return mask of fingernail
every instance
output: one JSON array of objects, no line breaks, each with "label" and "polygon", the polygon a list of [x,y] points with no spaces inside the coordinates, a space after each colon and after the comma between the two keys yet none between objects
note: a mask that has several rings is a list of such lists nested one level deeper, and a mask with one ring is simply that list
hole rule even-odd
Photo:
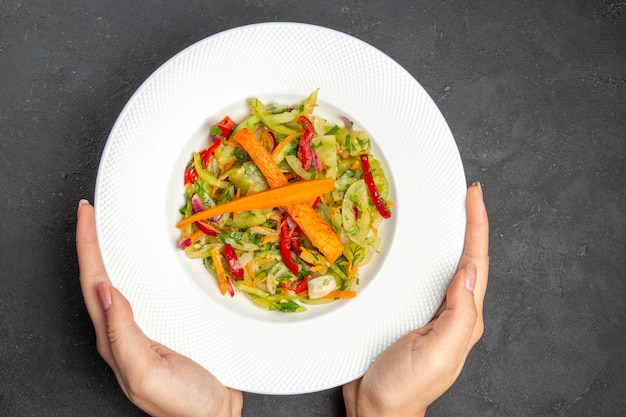
[{"label": "fingernail", "polygon": [[78,204],[77,213],[77,217],[79,216],[81,207],[85,205],[89,204],[89,201],[85,199],[81,199]]},{"label": "fingernail", "polygon": [[475,182],[471,185],[477,187],[479,191],[481,196],[483,196],[482,186],[480,182]]},{"label": "fingernail", "polygon": [[97,285],[98,294],[100,299],[101,304],[105,312],[106,311],[110,308],[110,307],[112,303],[111,297],[111,293],[108,285],[104,282],[99,282]]},{"label": "fingernail", "polygon": [[465,270],[465,285],[468,290],[473,292],[474,288],[475,288],[476,278],[477,273],[475,265],[470,263],[470,264],[466,265]]}]

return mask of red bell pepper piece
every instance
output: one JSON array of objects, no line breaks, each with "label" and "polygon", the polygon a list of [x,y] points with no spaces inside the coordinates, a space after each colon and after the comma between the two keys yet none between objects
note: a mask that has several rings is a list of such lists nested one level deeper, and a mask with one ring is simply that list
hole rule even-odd
[{"label": "red bell pepper piece", "polygon": [[234,295],[234,288],[229,278],[227,276],[226,279],[228,287],[228,292],[231,297],[235,296]]},{"label": "red bell pepper piece", "polygon": [[282,285],[282,289],[285,290],[289,290],[293,291],[297,294],[299,294],[308,290],[308,281],[314,276],[310,275],[303,279],[294,283],[290,281],[283,281]]},{"label": "red bell pepper piece", "polygon": [[200,151],[200,155],[203,159],[205,168],[207,168],[211,157],[217,148],[218,147],[220,146],[222,142],[221,138],[217,138],[217,140],[209,147],[205,150],[201,152]]},{"label": "red bell pepper piece", "polygon": [[292,288],[293,291],[298,294],[304,292],[308,290],[308,281],[314,276],[310,275],[309,275],[302,280],[297,282]]},{"label": "red bell pepper piece", "polygon": [[302,252],[301,245],[300,247],[301,241],[301,233],[300,228],[296,225],[292,231],[291,234],[291,248],[294,252],[295,254],[299,256]]},{"label": "red bell pepper piece", "polygon": [[233,248],[230,244],[226,244],[223,250],[223,254],[226,259],[228,263],[231,274],[233,279],[238,281],[243,279],[243,269],[239,265],[237,256]]},{"label": "red bell pepper piece", "polygon": [[[199,153],[203,160],[204,166],[207,169],[210,159],[214,152],[221,143],[221,138],[218,138],[211,146],[204,150]],[[193,184],[198,176],[197,173],[193,167],[193,163],[190,163],[186,169],[184,175],[184,185]]]},{"label": "red bell pepper piece", "polygon": [[299,146],[297,156],[302,165],[305,170],[308,170],[314,161],[314,152],[311,146],[311,142],[313,138],[314,134],[314,129],[312,124],[308,118],[304,116],[299,116],[298,121],[303,124],[304,130],[299,142]]},{"label": "red bell pepper piece", "polygon": [[319,203],[321,199],[319,195],[314,201],[313,205],[312,206],[313,209],[316,210]]},{"label": "red bell pepper piece", "polygon": [[197,173],[193,167],[189,166],[190,167],[187,167],[184,173],[184,185],[192,184],[194,183],[196,178],[197,178]]},{"label": "red bell pepper piece", "polygon": [[378,189],[374,181],[369,161],[368,154],[365,153],[360,155],[361,165],[364,175],[364,180],[368,189],[371,198],[380,215],[384,218],[391,218],[391,213],[389,210],[385,201],[380,194]]},{"label": "red bell pepper piece", "polygon": [[282,219],[280,228],[281,230],[280,251],[283,261],[288,268],[294,275],[298,275],[299,268],[297,264],[293,261],[291,253],[291,238],[288,227],[287,222],[287,214],[285,214]]},{"label": "red bell pepper piece", "polygon": [[[203,160],[205,168],[208,167],[211,157],[215,151],[221,144],[223,139],[228,138],[237,124],[228,116],[225,116],[221,121],[215,124],[215,125],[221,132],[213,144],[199,153]],[[185,171],[184,176],[184,185],[193,184],[197,177],[197,173],[193,168],[193,164],[190,164]]]},{"label": "red bell pepper piece", "polygon": [[219,233],[219,231],[208,224],[204,222],[200,221],[196,221],[195,224],[197,228],[205,234],[209,236],[217,236]]},{"label": "red bell pepper piece", "polygon": [[221,137],[224,138],[228,138],[237,124],[233,120],[228,117],[230,116],[225,116],[221,121],[216,124],[216,125],[221,131]]}]

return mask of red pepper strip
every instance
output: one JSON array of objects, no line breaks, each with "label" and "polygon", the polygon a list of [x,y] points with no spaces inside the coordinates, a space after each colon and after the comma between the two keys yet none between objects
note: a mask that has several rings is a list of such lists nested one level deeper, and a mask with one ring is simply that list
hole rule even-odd
[{"label": "red pepper strip", "polygon": [[[208,167],[211,157],[215,151],[220,145],[223,137],[225,139],[229,137],[232,131],[237,125],[229,116],[225,116],[222,120],[215,125],[215,126],[219,128],[221,132],[221,136],[208,148],[200,152],[200,155],[203,159],[205,168]],[[185,170],[184,177],[184,185],[193,184],[198,175],[193,168],[193,163]]]},{"label": "red pepper strip", "polygon": [[200,221],[196,221],[195,224],[197,228],[205,234],[209,236],[217,236],[219,233],[219,231],[208,224],[204,222]]},{"label": "red pepper strip", "polygon": [[229,278],[227,277],[226,276],[226,280],[227,282],[229,295],[232,297],[234,296],[234,288]]},{"label": "red pepper strip", "polygon": [[205,168],[207,168],[211,157],[217,148],[218,147],[220,146],[222,142],[221,138],[218,138],[211,146],[204,151],[200,152],[200,155],[203,159]]},{"label": "red pepper strip", "polygon": [[298,121],[304,125],[304,130],[303,134],[300,139],[298,151],[297,156],[305,170],[308,170],[313,162],[314,158],[313,150],[311,146],[311,142],[313,138],[314,134],[314,129],[312,124],[308,118],[304,116],[299,116]]},{"label": "red pepper strip", "polygon": [[184,175],[184,185],[192,184],[194,183],[196,178],[197,178],[197,173],[193,167],[189,167],[185,170]]},{"label": "red pepper strip", "polygon": [[298,294],[304,292],[308,290],[308,282],[313,276],[311,275],[306,276],[303,280],[299,281],[292,287],[293,291],[297,293]]},{"label": "red pepper strip", "polygon": [[391,218],[391,213],[388,208],[385,201],[380,194],[378,189],[374,181],[369,161],[368,154],[361,154],[360,157],[361,162],[361,166],[363,170],[365,183],[366,183],[369,193],[380,215],[385,218]]},{"label": "red pepper strip", "polygon": [[291,238],[288,227],[287,222],[287,213],[282,218],[281,228],[280,251],[283,261],[288,268],[294,275],[298,275],[299,268],[297,264],[293,261],[290,249],[291,247]]},{"label": "red pepper strip", "polygon": [[301,233],[300,228],[296,225],[292,231],[291,234],[291,248],[294,252],[295,254],[299,256],[302,252],[301,245],[300,247],[301,237]]},{"label": "red pepper strip", "polygon": [[233,248],[230,244],[226,244],[223,250],[223,254],[226,259],[227,260],[232,277],[234,280],[238,281],[243,279],[243,269],[239,265],[237,256]]},{"label": "red pepper strip", "polygon": [[[210,159],[214,152],[221,143],[221,139],[219,137],[210,147],[204,150],[199,153],[204,162],[204,167],[207,168],[209,163]],[[193,163],[190,163],[186,169],[184,175],[184,185],[193,184],[198,176],[197,173],[193,167]]]},{"label": "red pepper strip", "polygon": [[230,116],[225,116],[221,121],[216,124],[216,125],[221,131],[221,137],[225,138],[229,137],[232,131],[236,126],[238,124],[233,121],[233,120],[228,117]]},{"label": "red pepper strip", "polygon": [[313,205],[312,206],[313,209],[316,210],[319,203],[321,199],[319,195],[314,201]]}]

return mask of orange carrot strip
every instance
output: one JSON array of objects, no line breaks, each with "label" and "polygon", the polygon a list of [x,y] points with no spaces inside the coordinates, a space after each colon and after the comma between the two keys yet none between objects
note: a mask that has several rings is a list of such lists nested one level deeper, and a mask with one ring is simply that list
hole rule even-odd
[{"label": "orange carrot strip", "polygon": [[283,148],[293,140],[301,136],[302,136],[302,132],[298,132],[300,133],[295,133],[288,136],[281,141],[275,148],[271,153],[272,157],[272,158],[279,154]]},{"label": "orange carrot strip", "polygon": [[273,146],[275,142],[272,136],[266,131],[264,131],[261,133],[261,137],[263,145],[268,149],[272,147]]},{"label": "orange carrot strip", "polygon": [[228,145],[232,147],[239,148],[241,147],[235,142],[229,140],[223,139],[222,142],[224,145]]},{"label": "orange carrot strip", "polygon": [[315,272],[327,269],[329,267],[325,265],[314,265],[310,267],[311,272],[312,271]]},{"label": "orange carrot strip", "polygon": [[[299,204],[282,204],[314,246],[319,249],[329,262],[334,262],[343,252],[343,245],[334,230],[317,213],[311,206],[303,202],[293,202]],[[233,138],[250,156],[264,176],[268,184],[273,188],[285,186],[288,182],[280,167],[274,161],[271,155],[267,150],[245,127],[236,133]],[[300,181],[306,184],[316,180]]]},{"label": "orange carrot strip", "polygon": [[280,236],[278,235],[274,235],[270,236],[265,236],[261,239],[261,243],[264,244],[271,243],[275,243],[280,241]]},{"label": "orange carrot strip", "polygon": [[343,290],[345,291],[333,291],[323,297],[324,298],[352,298],[356,297],[357,293],[357,291],[347,290]]},{"label": "orange carrot strip", "polygon": [[287,206],[302,202],[308,202],[317,195],[331,191],[334,187],[334,180],[326,178],[306,181],[300,181],[239,198],[223,204],[215,206],[195,214],[180,221],[176,226],[180,228],[199,220],[205,220],[221,214],[233,212],[239,212],[257,209],[271,208],[279,206]]},{"label": "orange carrot strip", "polygon": [[250,262],[246,264],[245,268],[250,276],[253,280],[253,288],[256,288],[257,280],[252,266],[252,262]]},{"label": "orange carrot strip", "polygon": [[304,234],[308,237],[311,242],[326,258],[332,264],[343,252],[344,247],[334,230],[328,224],[308,203],[301,204],[286,205],[285,208],[289,214],[298,225]]},{"label": "orange carrot strip", "polygon": [[218,176],[218,177],[222,177],[235,163],[237,161],[232,161],[228,163],[221,169],[221,170]]},{"label": "orange carrot strip", "polygon": [[196,241],[206,234],[200,230],[197,230],[189,236],[189,238],[192,243]]},{"label": "orange carrot strip", "polygon": [[350,264],[347,267],[348,276],[351,278],[355,276],[358,271],[358,267],[354,265]]},{"label": "orange carrot strip", "polygon": [[225,275],[225,271],[221,260],[221,256],[219,252],[219,248],[215,247],[211,252],[211,256],[215,270],[217,275],[217,279],[221,293],[225,295],[228,290],[228,285],[227,278]]},{"label": "orange carrot strip", "polygon": [[236,142],[240,144],[243,149],[248,153],[263,175],[271,188],[281,187],[282,186],[287,185],[288,181],[285,177],[281,169],[273,160],[268,150],[245,128],[237,132],[233,137]]}]

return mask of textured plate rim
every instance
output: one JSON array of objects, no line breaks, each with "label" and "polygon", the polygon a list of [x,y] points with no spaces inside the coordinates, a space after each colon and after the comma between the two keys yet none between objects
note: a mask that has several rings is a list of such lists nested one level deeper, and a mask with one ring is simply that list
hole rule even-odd
[{"label": "textured plate rim", "polygon": [[[392,59],[372,46],[351,36],[335,30],[307,24],[273,22],[237,27],[211,36],[192,45],[175,55],[152,74],[133,95],[122,111],[112,130],[104,149],[96,183],[95,203],[98,234],[102,239],[103,255],[107,269],[112,275],[112,280],[127,296],[136,310],[137,320],[148,335],[173,347],[196,360],[212,372],[227,385],[250,392],[266,394],[295,394],[317,391],[340,385],[362,375],[373,360],[390,344],[407,331],[428,321],[441,301],[461,252],[465,224],[464,217],[465,178],[459,154],[448,126],[436,105],[414,78]],[[414,91],[427,106],[439,130],[444,132],[443,154],[449,159],[454,167],[448,179],[453,186],[448,194],[454,217],[448,231],[455,238],[446,245],[444,260],[434,265],[427,265],[423,268],[428,271],[438,270],[441,276],[427,303],[419,312],[411,311],[406,319],[407,299],[401,300],[399,309],[388,316],[392,320],[398,316],[405,322],[389,331],[381,319],[374,320],[376,329],[368,336],[364,334],[370,330],[362,326],[354,337],[370,337],[365,350],[358,358],[343,358],[343,373],[306,381],[290,387],[256,383],[248,384],[226,369],[217,369],[199,355],[197,351],[188,347],[189,341],[179,344],[176,338],[181,336],[175,331],[164,331],[147,318],[152,307],[146,309],[144,299],[136,294],[137,290],[121,279],[119,275],[130,275],[134,270],[119,272],[111,245],[111,240],[120,239],[108,233],[100,207],[106,210],[107,196],[104,184],[109,173],[107,169],[114,158],[111,154],[114,144],[122,140],[119,130],[120,126],[132,113],[135,106],[166,71],[203,48],[213,47],[215,43],[231,36],[245,36],[245,31],[275,31],[287,33],[306,31],[335,40],[342,40],[358,50],[362,55],[380,61],[385,68],[394,71],[393,75],[412,85]],[[398,226],[410,223],[411,212],[402,210],[413,203],[413,198],[396,192]],[[339,310],[341,315],[362,314],[369,309],[363,308],[363,302],[371,301],[371,297],[345,306]],[[227,326],[251,325],[237,318],[222,317]],[[271,334],[277,330],[271,324],[257,323],[260,333],[266,332]],[[313,357],[298,372],[305,374],[318,365]],[[316,326],[328,323],[333,315],[314,320]],[[331,336],[348,338],[344,329],[330,333]],[[389,294],[381,289],[382,285],[373,285],[372,293]],[[294,329],[297,324],[292,323],[281,328]],[[394,242],[394,250],[402,250],[401,245]],[[217,309],[210,314],[224,314],[223,310]],[[385,151],[386,155],[399,155],[395,150],[389,152]],[[283,374],[274,376],[269,375],[267,379],[280,378]],[[325,347],[335,344],[327,342],[321,344]],[[304,326],[311,327],[315,324],[305,322]],[[324,98],[325,92],[322,88],[320,95]],[[395,254],[391,261],[397,261]],[[441,273],[442,263],[445,272]]]}]

